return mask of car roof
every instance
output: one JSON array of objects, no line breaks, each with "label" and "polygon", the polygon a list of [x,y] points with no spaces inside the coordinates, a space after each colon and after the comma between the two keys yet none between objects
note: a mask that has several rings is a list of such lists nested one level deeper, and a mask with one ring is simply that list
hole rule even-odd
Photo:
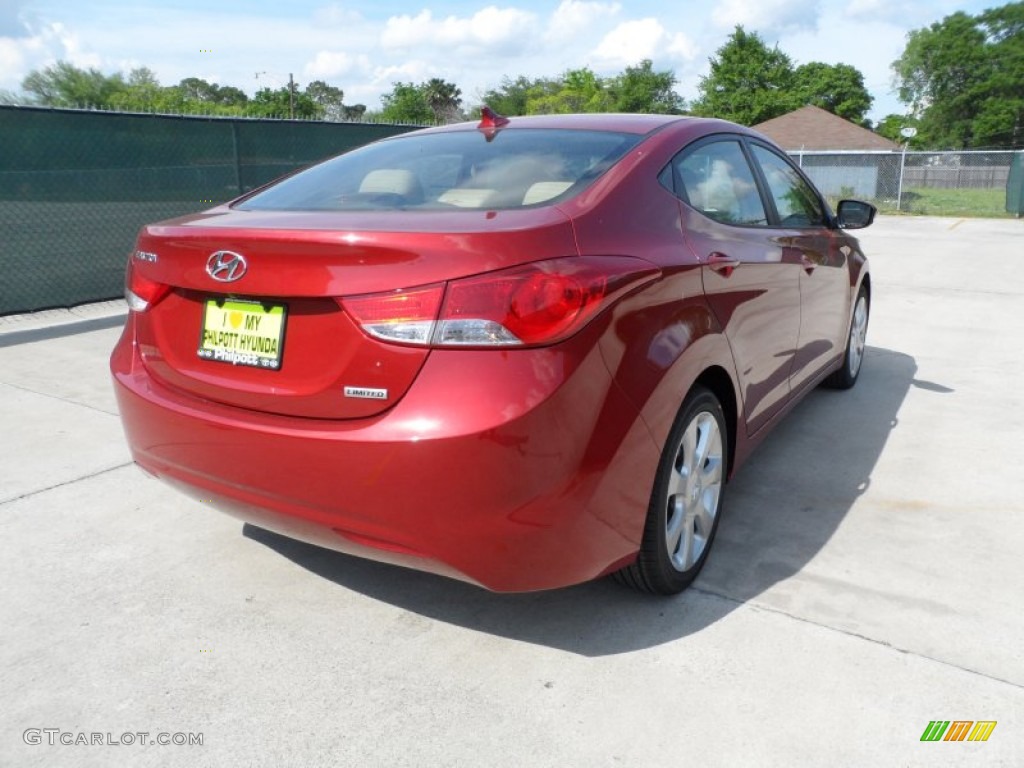
[{"label": "car roof", "polygon": [[[702,123],[703,118],[673,115],[648,114],[604,113],[589,113],[585,114],[559,114],[510,117],[508,123],[498,130],[533,129],[591,130],[641,134],[646,134],[668,124],[682,122]],[[481,125],[477,120],[426,129],[418,133],[475,130]]]}]

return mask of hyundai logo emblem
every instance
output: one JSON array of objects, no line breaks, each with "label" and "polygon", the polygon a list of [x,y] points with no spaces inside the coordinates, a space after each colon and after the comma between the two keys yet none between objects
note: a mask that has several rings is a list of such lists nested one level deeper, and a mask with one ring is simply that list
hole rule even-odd
[{"label": "hyundai logo emblem", "polygon": [[211,254],[206,263],[206,272],[214,279],[221,282],[233,282],[244,276],[247,270],[247,263],[244,257],[237,253],[229,251],[218,251]]}]

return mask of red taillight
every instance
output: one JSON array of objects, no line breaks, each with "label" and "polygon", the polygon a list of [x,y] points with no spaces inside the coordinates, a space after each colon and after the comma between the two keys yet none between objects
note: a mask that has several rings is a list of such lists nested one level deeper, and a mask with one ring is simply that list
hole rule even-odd
[{"label": "red taillight", "polygon": [[564,274],[532,266],[516,270],[457,281],[450,284],[434,342],[443,345],[510,344],[533,345],[557,341],[585,322],[586,309],[601,301],[606,289],[606,279],[604,274],[580,275]]},{"label": "red taillight", "polygon": [[649,263],[626,257],[594,257],[551,260],[453,281],[446,288],[439,284],[410,290],[343,298],[339,301],[367,333],[382,340],[442,347],[536,346],[554,343],[574,334],[606,306],[622,295],[656,276],[659,270]]},{"label": "red taillight", "polygon": [[170,290],[170,286],[142,276],[133,264],[134,255],[129,260],[126,270],[125,289],[125,299],[130,309],[139,312],[145,311],[160,301]]}]

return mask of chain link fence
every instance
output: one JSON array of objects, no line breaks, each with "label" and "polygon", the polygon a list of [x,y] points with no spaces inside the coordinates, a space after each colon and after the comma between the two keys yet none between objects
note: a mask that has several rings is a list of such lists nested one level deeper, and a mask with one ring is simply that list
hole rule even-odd
[{"label": "chain link fence", "polygon": [[201,117],[181,117],[0,106],[0,315],[60,307],[121,296],[125,261],[141,225],[202,210],[246,192],[283,174],[370,141],[410,130],[411,126]]},{"label": "chain link fence", "polygon": [[935,215],[989,216],[1022,215],[1021,201],[1024,178],[1016,170],[1024,161],[1024,151],[876,152],[803,151],[790,154],[833,204],[841,198],[858,198],[874,202],[882,212],[898,212]]}]

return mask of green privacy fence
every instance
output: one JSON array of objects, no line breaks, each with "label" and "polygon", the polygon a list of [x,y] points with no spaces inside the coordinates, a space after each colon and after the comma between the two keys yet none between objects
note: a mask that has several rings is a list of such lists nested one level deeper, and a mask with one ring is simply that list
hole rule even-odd
[{"label": "green privacy fence", "polygon": [[1014,159],[1009,172],[1006,196],[1006,210],[1020,218],[1024,213],[1024,151],[1015,154]]},{"label": "green privacy fence", "polygon": [[0,106],[0,315],[76,304],[121,296],[125,260],[141,225],[197,211],[237,196],[287,172],[371,141],[410,130],[411,126],[127,114]]}]

